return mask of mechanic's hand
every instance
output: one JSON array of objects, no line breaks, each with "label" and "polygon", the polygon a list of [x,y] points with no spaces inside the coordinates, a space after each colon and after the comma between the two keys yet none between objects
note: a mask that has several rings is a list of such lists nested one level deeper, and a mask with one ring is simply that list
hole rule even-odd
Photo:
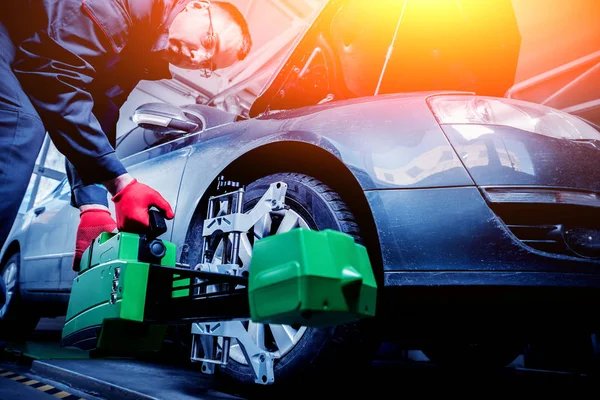
[{"label": "mechanic's hand", "polygon": [[92,208],[80,212],[80,220],[77,232],[76,241],[76,247],[72,267],[74,271],[80,271],[80,263],[83,253],[100,234],[104,232],[112,232],[117,228],[117,224],[112,217],[109,210],[103,209]]},{"label": "mechanic's hand", "polygon": [[135,179],[112,197],[115,207],[118,230],[133,233],[147,233],[149,229],[149,209],[153,206],[162,211],[166,219],[172,219],[174,214],[168,202],[155,190],[146,185],[141,183]]}]

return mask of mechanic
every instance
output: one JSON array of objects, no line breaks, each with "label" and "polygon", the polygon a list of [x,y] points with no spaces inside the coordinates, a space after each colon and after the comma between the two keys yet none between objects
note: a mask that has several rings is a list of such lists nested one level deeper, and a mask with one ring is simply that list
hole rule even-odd
[{"label": "mechanic", "polygon": [[[251,46],[251,39],[246,21],[237,8],[230,3],[218,1],[195,0],[4,0],[0,6],[0,196],[0,246],[4,244],[24,195],[46,132],[67,160],[67,174],[71,188],[71,204],[80,210],[73,269],[78,270],[82,253],[101,232],[119,230],[142,234],[149,224],[148,208],[154,206],[163,211],[167,219],[175,217],[170,204],[156,191],[130,175],[115,154],[116,128],[120,108],[140,80],[171,79],[169,63],[181,68],[198,70],[207,78],[214,70],[227,67],[247,56]],[[109,191],[115,206],[116,222],[108,209]]]}]

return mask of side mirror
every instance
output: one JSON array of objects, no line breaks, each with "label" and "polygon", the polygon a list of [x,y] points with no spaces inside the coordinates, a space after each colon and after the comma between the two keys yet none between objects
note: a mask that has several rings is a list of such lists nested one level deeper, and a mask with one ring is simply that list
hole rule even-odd
[{"label": "side mirror", "polygon": [[148,103],[138,107],[133,114],[132,121],[140,127],[165,135],[178,133],[182,134],[195,132],[203,128],[203,122],[197,117],[192,114],[184,112],[181,108],[167,103]]}]

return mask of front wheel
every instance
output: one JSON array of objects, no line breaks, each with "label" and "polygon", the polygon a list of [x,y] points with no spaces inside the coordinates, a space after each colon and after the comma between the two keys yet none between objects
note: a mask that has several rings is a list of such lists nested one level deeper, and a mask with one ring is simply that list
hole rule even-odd
[{"label": "front wheel", "polygon": [[[372,360],[379,346],[378,342],[374,339],[368,322],[353,323],[330,328],[315,328],[254,323],[248,320],[245,324],[248,335],[257,345],[274,356],[275,384],[297,383],[306,378],[316,378],[320,376],[331,376],[332,371],[340,372],[356,370]],[[362,242],[358,226],[351,211],[338,194],[322,182],[309,176],[295,173],[278,173],[261,178],[248,185],[245,193],[244,211],[251,210],[272,183],[282,181],[288,185],[285,200],[289,208],[284,214],[267,214],[249,231],[247,243],[251,245],[259,238],[286,232],[299,227],[317,230],[331,229],[344,232],[352,236],[358,244]],[[220,370],[228,377],[239,383],[247,384],[254,382],[253,374],[239,346],[232,341],[229,363]],[[248,262],[251,256],[251,248],[240,252],[240,258]]]},{"label": "front wheel", "polygon": [[4,304],[0,309],[0,339],[16,339],[20,340],[25,339],[32,333],[40,319],[22,300],[19,291],[19,281],[20,253],[14,253],[4,262],[0,268],[0,278],[4,283],[6,296]]}]

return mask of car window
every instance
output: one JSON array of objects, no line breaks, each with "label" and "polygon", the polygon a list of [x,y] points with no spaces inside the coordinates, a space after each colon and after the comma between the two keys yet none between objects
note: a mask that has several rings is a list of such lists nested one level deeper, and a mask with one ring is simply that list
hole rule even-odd
[{"label": "car window", "polygon": [[39,201],[36,201],[36,205],[42,204],[47,202],[51,200],[62,196],[70,191],[70,184],[69,186],[66,176],[56,186],[52,191],[45,196],[41,197]]},{"label": "car window", "polygon": [[70,185],[67,178],[65,177],[61,183],[60,188],[60,196],[62,196],[68,193],[70,193],[71,189]]},{"label": "car window", "polygon": [[181,137],[181,134],[161,134],[148,129],[137,127],[117,138],[115,153],[120,160],[140,152],[159,145],[176,139]]}]

